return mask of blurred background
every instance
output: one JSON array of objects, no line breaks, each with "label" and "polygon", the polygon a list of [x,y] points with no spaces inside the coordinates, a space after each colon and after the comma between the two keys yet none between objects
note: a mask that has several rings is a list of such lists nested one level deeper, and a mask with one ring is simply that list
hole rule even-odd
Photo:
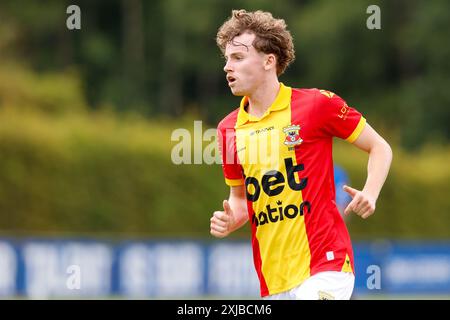
[{"label": "blurred background", "polygon": [[[418,0],[370,1],[254,0],[250,1],[208,0],[13,1],[3,0],[0,4],[0,298],[41,298],[64,297],[105,298],[258,298],[258,287],[250,250],[250,229],[247,225],[226,240],[217,241],[209,235],[209,217],[229,194],[219,164],[174,164],[170,158],[176,142],[171,137],[176,128],[185,128],[204,147],[210,143],[203,135],[239,104],[240,99],[230,94],[223,72],[224,61],[215,43],[216,30],[230,15],[232,9],[265,10],[285,20],[294,38],[296,59],[280,80],[291,87],[314,87],[333,91],[364,114],[368,121],[392,146],[394,158],[390,173],[377,204],[376,214],[366,221],[352,215],[346,220],[355,248],[357,280],[354,298],[450,298],[450,89],[450,44],[448,40],[450,2],[443,0],[424,1]],[[334,160],[346,171],[351,186],[362,189],[366,177],[367,155],[342,141],[335,141]],[[366,23],[371,14],[366,11],[371,4],[380,7],[381,29],[368,30]],[[80,29],[70,30],[67,25],[75,11],[66,11],[71,4],[80,8]],[[194,130],[194,121],[202,121],[200,130]],[[192,159],[201,151],[192,147]]]}]

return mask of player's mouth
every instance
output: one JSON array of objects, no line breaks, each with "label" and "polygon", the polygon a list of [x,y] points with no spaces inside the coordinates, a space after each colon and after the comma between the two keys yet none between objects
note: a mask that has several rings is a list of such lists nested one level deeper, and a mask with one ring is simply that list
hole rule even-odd
[{"label": "player's mouth", "polygon": [[226,78],[228,82],[229,87],[230,86],[236,82],[234,81],[238,80],[232,76],[228,75],[227,76]]}]

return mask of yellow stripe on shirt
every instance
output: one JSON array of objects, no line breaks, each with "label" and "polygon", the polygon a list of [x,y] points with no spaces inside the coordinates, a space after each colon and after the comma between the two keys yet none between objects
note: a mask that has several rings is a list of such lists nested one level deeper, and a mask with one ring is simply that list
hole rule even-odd
[{"label": "yellow stripe on shirt", "polygon": [[361,116],[361,118],[353,133],[345,140],[351,143],[353,143],[359,136],[364,128],[364,127],[366,123],[366,119],[365,118]]}]

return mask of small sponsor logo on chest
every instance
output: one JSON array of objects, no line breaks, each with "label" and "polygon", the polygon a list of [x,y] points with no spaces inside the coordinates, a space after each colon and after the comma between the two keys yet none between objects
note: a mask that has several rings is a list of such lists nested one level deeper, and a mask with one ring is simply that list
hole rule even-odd
[{"label": "small sponsor logo on chest", "polygon": [[261,128],[262,129],[257,129],[255,130],[250,132],[249,135],[252,136],[256,134],[256,135],[259,134],[268,132],[275,129],[274,125],[269,127]]}]

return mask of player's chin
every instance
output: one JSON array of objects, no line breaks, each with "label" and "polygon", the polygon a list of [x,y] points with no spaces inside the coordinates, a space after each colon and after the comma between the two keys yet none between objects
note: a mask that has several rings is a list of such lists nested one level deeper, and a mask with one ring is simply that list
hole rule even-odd
[{"label": "player's chin", "polygon": [[245,94],[242,90],[238,90],[240,89],[234,87],[230,87],[231,93],[235,96],[244,96]]}]

